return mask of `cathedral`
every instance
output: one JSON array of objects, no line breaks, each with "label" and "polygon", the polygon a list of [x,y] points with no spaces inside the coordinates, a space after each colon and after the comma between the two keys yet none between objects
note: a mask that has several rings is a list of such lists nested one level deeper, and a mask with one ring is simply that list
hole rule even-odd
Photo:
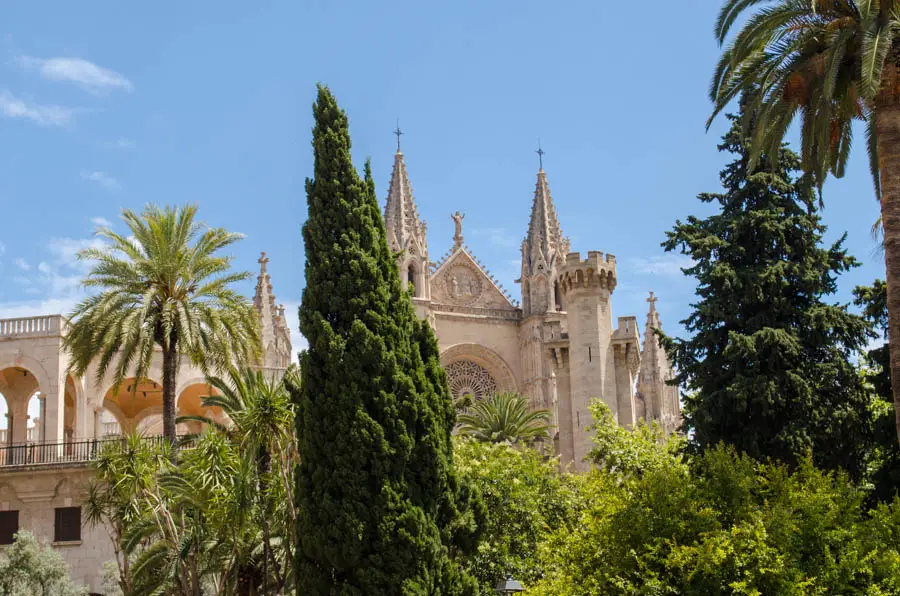
[{"label": "cathedral", "polygon": [[627,427],[639,420],[655,421],[669,434],[680,425],[680,410],[677,387],[667,383],[674,373],[654,331],[661,326],[652,292],[642,346],[636,316],[618,317],[614,327],[610,301],[618,280],[615,256],[592,250],[585,255],[570,251],[569,240],[564,238],[543,166],[538,171],[529,225],[521,246],[521,305],[515,302],[465,244],[462,229],[464,214],[454,213],[455,231],[452,248],[436,262],[429,259],[425,222],[419,217],[404,158],[398,145],[385,208],[385,218],[389,245],[398,255],[398,267],[405,287],[410,288],[418,315],[430,323],[438,339],[443,364],[454,398],[469,394],[477,399],[500,391],[516,391],[528,397],[532,408],[544,408],[552,412],[553,446],[563,465],[583,471],[591,445],[589,404],[596,399],[604,401],[618,423]]}]

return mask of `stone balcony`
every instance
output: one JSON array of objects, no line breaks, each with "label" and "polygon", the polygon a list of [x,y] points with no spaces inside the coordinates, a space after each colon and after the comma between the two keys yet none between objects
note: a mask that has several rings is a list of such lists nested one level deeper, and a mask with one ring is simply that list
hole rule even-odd
[{"label": "stone balcony", "polygon": [[[19,472],[30,469],[50,469],[56,467],[85,467],[97,459],[104,447],[124,441],[123,436],[109,436],[103,438],[72,441],[60,443],[56,442],[29,442],[0,446],[0,475],[11,472]],[[163,436],[148,436],[141,439],[146,442],[158,444],[165,440]],[[183,447],[190,447],[191,443],[189,437],[179,437]]]}]

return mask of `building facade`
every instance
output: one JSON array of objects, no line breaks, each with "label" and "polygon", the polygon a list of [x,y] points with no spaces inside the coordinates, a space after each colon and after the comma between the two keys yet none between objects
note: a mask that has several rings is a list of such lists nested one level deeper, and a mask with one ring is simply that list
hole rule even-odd
[{"label": "building facade", "polygon": [[[420,317],[429,321],[438,339],[453,396],[471,395],[478,400],[498,391],[516,391],[528,396],[532,408],[546,408],[552,413],[553,447],[565,468],[584,471],[590,446],[591,400],[603,400],[619,424],[628,427],[640,419],[656,421],[669,433],[680,425],[678,389],[667,383],[674,374],[654,330],[662,328],[651,292],[643,342],[634,315],[613,319],[611,300],[619,276],[615,256],[595,251],[571,253],[568,239],[563,235],[545,171],[538,171],[529,224],[521,248],[521,305],[514,300],[463,242],[463,213],[454,213],[455,232],[450,249],[437,261],[430,260],[425,226],[418,213],[403,154],[397,149],[385,209],[389,245],[398,255],[398,269]],[[89,466],[103,442],[133,431],[149,436],[162,434],[162,361],[158,357],[146,379],[128,379],[117,387],[110,378],[97,381],[95,366],[82,378],[68,374],[68,358],[61,344],[67,321],[60,314],[17,319],[0,319],[0,393],[7,403],[7,429],[0,429],[0,550],[20,528],[52,543],[68,562],[74,580],[101,594],[101,566],[115,556],[106,528],[86,526],[80,515],[84,489],[93,475]],[[259,367],[280,375],[292,361],[292,349],[283,306],[277,306],[263,252],[253,302],[260,318],[263,353]],[[202,405],[202,398],[212,391],[202,372],[183,361],[176,377],[176,407],[178,415],[198,415],[223,420],[223,412]],[[180,433],[198,431],[197,422],[180,424]],[[36,399],[38,416],[30,417]]]},{"label": "building facade", "polygon": [[[94,366],[83,378],[67,374],[69,361],[61,343],[67,321],[59,314],[17,319],[0,319],[0,393],[7,403],[7,428],[0,435],[0,549],[11,542],[14,531],[27,530],[51,543],[68,562],[73,580],[87,586],[92,593],[101,593],[101,566],[115,556],[106,528],[83,524],[80,509],[86,484],[93,477],[89,464],[103,443],[131,431],[150,436],[162,434],[162,362],[158,354],[147,379],[128,379],[116,388],[111,377],[98,382]],[[260,318],[263,352],[259,367],[276,375],[284,371],[291,361],[291,342],[283,306],[276,306],[265,253],[261,254],[254,303]],[[200,370],[182,361],[176,380],[176,415],[200,415],[220,420],[225,417],[218,408],[204,408],[202,398],[213,391]],[[198,430],[197,422],[178,425],[180,434]],[[29,417],[32,400],[39,400],[39,416]]]},{"label": "building facade", "polygon": [[454,213],[455,232],[451,249],[435,262],[429,259],[425,222],[419,216],[403,153],[397,148],[384,212],[390,248],[399,255],[397,263],[404,285],[410,287],[418,315],[429,321],[437,336],[444,365],[454,397],[470,394],[477,399],[499,391],[515,391],[527,395],[533,408],[546,408],[552,413],[554,451],[560,455],[562,465],[579,471],[588,468],[585,459],[591,447],[589,404],[596,399],[604,401],[619,424],[630,427],[639,419],[658,421],[668,433],[681,424],[677,388],[666,383],[673,378],[672,369],[653,329],[661,328],[652,293],[643,346],[635,316],[613,318],[611,304],[618,277],[615,256],[596,251],[570,252],[570,241],[563,235],[544,169],[538,171],[529,224],[521,248],[521,304],[516,303],[466,245],[462,233],[464,214]]}]

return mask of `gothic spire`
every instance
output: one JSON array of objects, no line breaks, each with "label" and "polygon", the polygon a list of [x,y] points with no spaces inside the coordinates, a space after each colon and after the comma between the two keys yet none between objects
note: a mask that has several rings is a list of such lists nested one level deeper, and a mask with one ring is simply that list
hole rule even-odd
[{"label": "gothic spire", "polygon": [[406,250],[412,247],[411,253],[425,257],[427,252],[425,224],[420,221],[407,171],[403,153],[399,149],[399,135],[398,137],[398,150],[395,155],[393,168],[385,210],[385,219],[389,243],[391,250],[396,251]]},{"label": "gothic spire", "polygon": [[649,307],[645,329],[644,346],[640,375],[647,375],[647,379],[660,379],[669,367],[665,354],[660,345],[655,330],[661,328],[661,322],[655,304],[658,299],[651,290],[647,300]]},{"label": "gothic spire", "polygon": [[675,376],[666,352],[662,347],[656,334],[656,330],[661,328],[661,323],[655,304],[658,300],[651,291],[647,301],[649,305],[643,346],[637,383],[637,393],[643,405],[643,418],[648,421],[654,420],[660,423],[666,433],[674,432],[680,423],[680,407],[678,395],[678,388],[667,383]]},{"label": "gothic spire", "polygon": [[267,270],[268,258],[263,251],[258,261],[260,268],[253,303],[260,320],[260,338],[263,350],[262,366],[274,368],[285,368],[289,362],[291,349],[290,340],[290,332],[286,322],[283,305],[276,306],[271,280]]},{"label": "gothic spire", "polygon": [[263,251],[258,261],[260,265],[260,273],[257,279],[256,289],[253,302],[260,318],[260,334],[263,347],[267,346],[275,341],[276,318],[278,311],[275,305],[275,297],[273,293],[270,277],[267,271],[268,258]]},{"label": "gothic spire", "polygon": [[569,247],[568,239],[563,238],[557,214],[551,195],[545,172],[541,167],[538,173],[528,232],[523,245],[523,275],[528,276],[534,275],[542,270],[548,273],[551,267],[560,259],[564,259]]}]

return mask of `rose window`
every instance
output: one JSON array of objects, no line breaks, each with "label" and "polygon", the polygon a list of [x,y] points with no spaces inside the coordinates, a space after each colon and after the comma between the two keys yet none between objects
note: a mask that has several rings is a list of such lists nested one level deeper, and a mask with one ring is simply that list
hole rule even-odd
[{"label": "rose window", "polygon": [[444,367],[449,380],[450,391],[456,400],[468,395],[475,399],[483,399],[497,391],[496,382],[487,370],[474,362],[467,360],[459,360]]}]

